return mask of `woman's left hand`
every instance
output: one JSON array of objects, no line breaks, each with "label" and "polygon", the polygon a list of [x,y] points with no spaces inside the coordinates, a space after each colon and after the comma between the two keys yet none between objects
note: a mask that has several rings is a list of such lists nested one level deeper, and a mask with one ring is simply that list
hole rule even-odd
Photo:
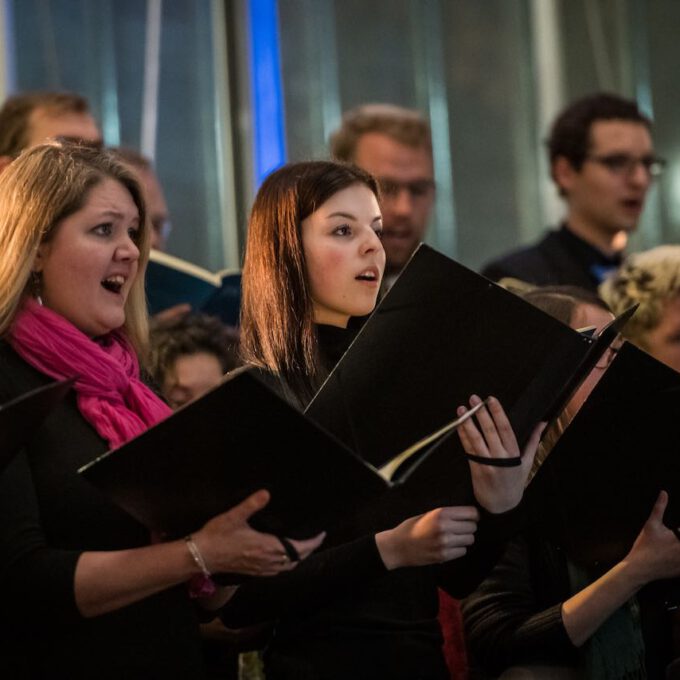
[{"label": "woman's left hand", "polygon": [[[540,423],[533,432],[521,456],[521,465],[509,467],[498,467],[470,461],[470,466],[474,493],[477,500],[490,513],[501,513],[512,509],[520,502],[542,433],[547,423]],[[469,419],[459,427],[458,431],[464,450],[469,454],[485,458],[511,458],[520,456],[519,446],[509,421],[499,401],[491,396],[476,414],[477,425],[473,419]],[[474,395],[470,399],[470,405],[475,406],[482,401],[478,396]],[[467,409],[461,405],[456,411],[459,416],[464,414]]]}]

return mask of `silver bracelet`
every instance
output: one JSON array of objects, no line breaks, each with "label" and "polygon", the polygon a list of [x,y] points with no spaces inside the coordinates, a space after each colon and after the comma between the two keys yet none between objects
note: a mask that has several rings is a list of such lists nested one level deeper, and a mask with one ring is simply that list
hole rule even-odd
[{"label": "silver bracelet", "polygon": [[204,577],[209,578],[211,577],[211,573],[208,569],[205,561],[200,551],[194,541],[192,535],[187,535],[184,539],[188,549],[196,565],[201,571]]}]

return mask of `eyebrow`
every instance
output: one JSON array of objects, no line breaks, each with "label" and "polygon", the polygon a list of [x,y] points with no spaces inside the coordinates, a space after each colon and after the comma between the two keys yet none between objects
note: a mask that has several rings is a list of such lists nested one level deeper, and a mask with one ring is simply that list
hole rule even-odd
[{"label": "eyebrow", "polygon": [[[117,210],[113,209],[107,209],[98,214],[102,217],[110,217],[118,219],[125,219],[125,215],[121,212]],[[133,219],[139,223],[139,213],[137,212]]]},{"label": "eyebrow", "polygon": [[[352,220],[357,221],[357,217],[349,213],[340,212],[336,212],[327,216],[329,219],[335,217],[341,217]],[[378,215],[372,219],[371,223],[382,220],[382,215]]]}]

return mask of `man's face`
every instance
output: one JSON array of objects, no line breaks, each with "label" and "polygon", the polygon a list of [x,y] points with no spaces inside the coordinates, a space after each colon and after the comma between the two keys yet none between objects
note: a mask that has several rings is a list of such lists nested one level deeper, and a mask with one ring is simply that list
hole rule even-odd
[{"label": "man's face", "polygon": [[102,144],[102,136],[94,119],[89,113],[67,112],[60,112],[38,107],[31,112],[29,119],[27,147],[31,147],[58,137],[81,141],[99,146]]},{"label": "man's face", "polygon": [[386,272],[395,273],[401,270],[424,236],[434,200],[433,164],[430,150],[424,147],[413,147],[405,145],[381,133],[370,132],[363,135],[357,145],[354,161],[358,166],[375,176],[381,185],[382,193],[383,236],[382,242],[386,253],[387,261]]},{"label": "man's face", "polygon": [[555,163],[555,178],[566,193],[568,208],[568,219],[595,233],[611,236],[619,232],[631,232],[636,228],[652,178],[646,165],[655,158],[650,132],[643,124],[620,120],[606,120],[592,123],[588,156],[578,171],[564,158],[558,158]]},{"label": "man's face", "polygon": [[134,170],[138,175],[142,183],[145,196],[148,217],[152,227],[151,236],[151,247],[160,250],[165,250],[170,229],[169,214],[168,208],[162,188],[154,171],[150,168],[145,168],[135,167]]}]

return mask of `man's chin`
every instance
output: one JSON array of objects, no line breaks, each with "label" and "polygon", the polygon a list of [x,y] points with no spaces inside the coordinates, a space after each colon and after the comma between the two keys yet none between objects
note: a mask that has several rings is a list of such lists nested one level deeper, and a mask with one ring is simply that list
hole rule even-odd
[{"label": "man's chin", "polygon": [[406,265],[418,244],[407,246],[397,248],[385,248],[386,256],[386,273],[396,274]]}]

